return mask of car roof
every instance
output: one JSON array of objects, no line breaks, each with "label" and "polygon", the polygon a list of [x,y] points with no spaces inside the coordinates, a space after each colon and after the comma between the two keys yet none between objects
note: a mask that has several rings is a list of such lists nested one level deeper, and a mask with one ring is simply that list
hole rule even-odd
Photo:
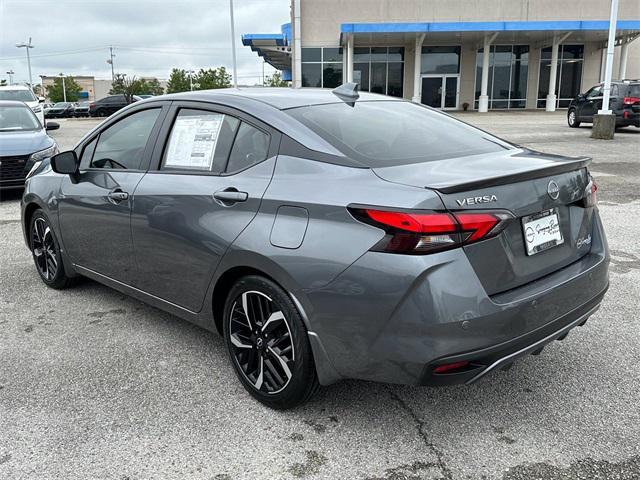
[{"label": "car roof", "polygon": [[[196,91],[165,95],[161,97],[152,97],[156,99],[165,99],[170,100],[174,99],[204,101],[220,101],[220,95],[240,97],[264,103],[280,110],[305,106],[333,103],[338,103],[343,101],[328,89],[311,88],[297,89],[286,87],[279,88],[271,87],[255,87],[251,88],[232,88]],[[404,101],[402,99],[364,92],[359,92],[359,101]]]},{"label": "car roof", "polygon": [[29,108],[25,103],[21,101],[11,100],[0,100],[0,106],[11,107],[22,107]]}]

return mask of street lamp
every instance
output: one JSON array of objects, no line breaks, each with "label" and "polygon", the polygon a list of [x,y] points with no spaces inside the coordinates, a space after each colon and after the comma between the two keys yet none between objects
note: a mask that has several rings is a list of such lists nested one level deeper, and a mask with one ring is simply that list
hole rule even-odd
[{"label": "street lamp", "polygon": [[29,37],[29,41],[28,43],[24,43],[16,44],[17,49],[18,48],[25,48],[26,50],[29,78],[29,87],[33,90],[32,78],[31,67],[30,58],[30,54],[29,50],[35,47],[32,44],[32,39],[33,38]]},{"label": "street lamp", "polygon": [[9,85],[13,85],[13,76],[15,72],[12,69],[6,72],[9,76]]},{"label": "street lamp", "polygon": [[193,74],[196,72],[192,70],[187,70],[187,72],[185,72],[189,75],[190,85],[190,91],[193,91]]},{"label": "street lamp", "polygon": [[58,75],[62,78],[63,94],[63,100],[66,104],[67,100],[66,93],[65,78],[63,73],[61,73]]}]

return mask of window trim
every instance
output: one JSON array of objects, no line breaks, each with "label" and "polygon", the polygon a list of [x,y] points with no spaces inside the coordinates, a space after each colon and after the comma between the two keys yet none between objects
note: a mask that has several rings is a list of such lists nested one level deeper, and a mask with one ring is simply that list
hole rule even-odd
[{"label": "window trim", "polygon": [[[125,172],[138,173],[148,171],[150,163],[153,146],[157,140],[162,125],[168,112],[168,108],[171,102],[167,101],[158,101],[132,107],[121,113],[119,112],[113,117],[109,118],[93,131],[88,134],[74,149],[80,159],[85,148],[95,139],[97,139],[96,147],[102,133],[112,126],[134,114],[144,111],[154,109],[160,109],[160,112],[151,131],[143,152],[140,168],[136,169],[121,169],[99,168],[92,167],[79,170],[80,174],[87,172]],[[95,152],[95,148],[91,160],[92,162]]]},{"label": "window trim", "polygon": [[[192,101],[173,101],[165,116],[151,154],[151,162],[146,174],[160,174],[229,177],[240,173],[277,155],[282,135],[279,131],[244,112],[219,103]],[[210,172],[199,170],[180,169],[162,170],[162,163],[169,141],[172,128],[178,113],[181,109],[198,110],[233,116],[257,129],[262,131],[269,136],[269,146],[267,158],[244,169],[232,173],[222,172]],[[225,163],[225,171],[228,165],[230,150]]]}]

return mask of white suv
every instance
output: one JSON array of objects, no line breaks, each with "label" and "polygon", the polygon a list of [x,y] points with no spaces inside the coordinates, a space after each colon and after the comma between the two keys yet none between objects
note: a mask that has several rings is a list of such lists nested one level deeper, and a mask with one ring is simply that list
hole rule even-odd
[{"label": "white suv", "polygon": [[10,86],[4,86],[0,87],[0,100],[7,100],[22,101],[30,107],[39,120],[42,126],[45,126],[45,124],[43,108],[39,100],[33,93],[29,87],[21,85],[14,85]]}]

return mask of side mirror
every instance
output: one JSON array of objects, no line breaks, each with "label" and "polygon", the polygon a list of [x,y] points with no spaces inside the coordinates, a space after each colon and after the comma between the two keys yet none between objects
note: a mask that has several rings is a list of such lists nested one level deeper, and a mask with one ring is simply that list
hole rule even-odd
[{"label": "side mirror", "polygon": [[583,100],[587,97],[586,96],[584,93],[580,93],[577,95],[577,99],[579,100]]},{"label": "side mirror", "polygon": [[56,130],[60,128],[60,126],[58,123],[49,121],[50,122],[46,122],[46,124],[45,128],[47,131],[52,130]]},{"label": "side mirror", "polygon": [[40,96],[38,99],[39,103],[44,103],[45,101],[45,97]]},{"label": "side mirror", "polygon": [[64,174],[75,175],[78,171],[78,159],[74,150],[62,152],[53,156],[50,161],[53,171],[57,173]]}]

